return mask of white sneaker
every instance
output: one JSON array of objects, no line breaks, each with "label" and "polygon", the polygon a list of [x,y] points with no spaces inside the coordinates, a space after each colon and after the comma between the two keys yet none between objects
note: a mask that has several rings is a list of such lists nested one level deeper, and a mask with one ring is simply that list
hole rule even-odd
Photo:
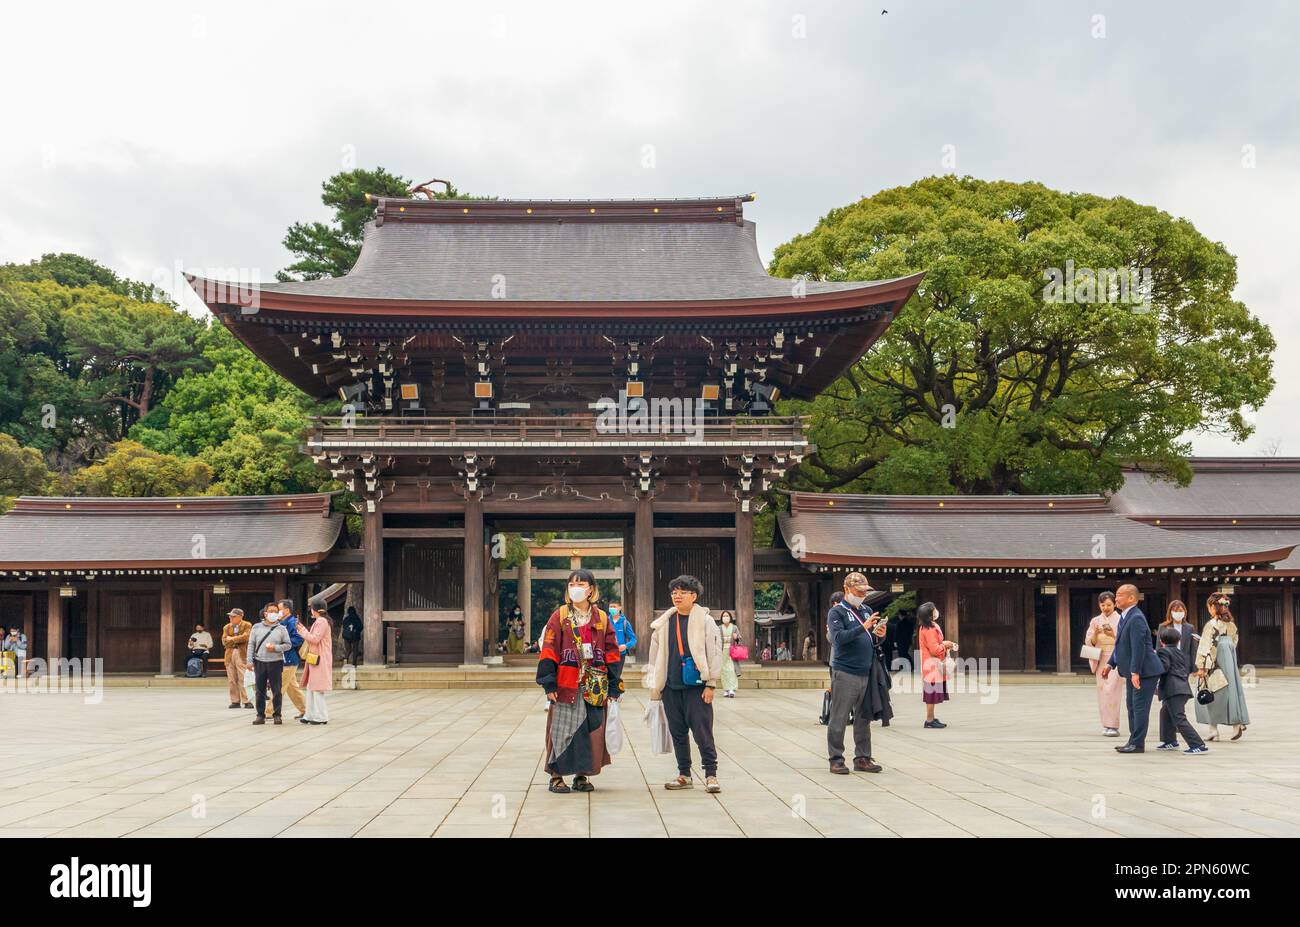
[{"label": "white sneaker", "polygon": [[1119,736],[1120,732],[1117,728],[1103,728],[1103,735],[1109,737],[1115,737]]}]

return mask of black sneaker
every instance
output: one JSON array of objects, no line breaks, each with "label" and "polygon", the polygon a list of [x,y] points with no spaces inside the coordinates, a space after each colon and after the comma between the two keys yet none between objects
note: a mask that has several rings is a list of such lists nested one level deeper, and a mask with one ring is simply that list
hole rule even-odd
[{"label": "black sneaker", "polygon": [[923,727],[931,729],[939,729],[946,728],[947,725],[937,719],[935,719],[924,722]]}]

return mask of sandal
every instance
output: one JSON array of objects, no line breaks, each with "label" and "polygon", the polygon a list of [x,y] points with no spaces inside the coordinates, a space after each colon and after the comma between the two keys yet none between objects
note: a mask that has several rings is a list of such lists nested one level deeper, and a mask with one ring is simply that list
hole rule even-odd
[{"label": "sandal", "polygon": [[579,792],[591,792],[595,791],[594,785],[590,782],[586,776],[576,776],[573,785],[573,790]]},{"label": "sandal", "polygon": [[573,790],[567,785],[566,785],[563,778],[558,777],[552,777],[548,789],[550,792],[560,794],[569,793]]}]

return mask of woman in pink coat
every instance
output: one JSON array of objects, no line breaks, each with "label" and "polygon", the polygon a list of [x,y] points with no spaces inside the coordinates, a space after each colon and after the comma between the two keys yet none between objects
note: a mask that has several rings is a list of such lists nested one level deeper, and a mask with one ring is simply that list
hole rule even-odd
[{"label": "woman in pink coat", "polygon": [[926,707],[927,718],[922,727],[940,730],[948,725],[935,718],[935,706],[949,700],[947,684],[948,675],[946,661],[951,650],[957,649],[955,643],[945,639],[938,623],[940,612],[932,602],[925,602],[917,610],[917,618],[920,625],[919,634],[919,647],[921,658],[923,701]]},{"label": "woman in pink coat", "polygon": [[304,672],[301,686],[306,693],[307,705],[304,717],[299,720],[306,724],[326,724],[329,719],[326,695],[332,688],[332,627],[325,610],[325,602],[312,599],[309,605],[313,621],[308,629],[299,624],[299,631],[305,640],[308,652],[318,656],[318,662],[303,661]]},{"label": "woman in pink coat", "polygon": [[1123,680],[1121,674],[1113,673],[1106,677],[1102,676],[1101,669],[1106,666],[1116,645],[1118,626],[1120,615],[1116,609],[1113,593],[1103,591],[1098,597],[1100,613],[1092,619],[1084,638],[1085,646],[1097,648],[1100,652],[1099,658],[1090,659],[1090,666],[1096,678],[1098,708],[1104,736],[1119,736],[1120,709],[1125,697]]}]

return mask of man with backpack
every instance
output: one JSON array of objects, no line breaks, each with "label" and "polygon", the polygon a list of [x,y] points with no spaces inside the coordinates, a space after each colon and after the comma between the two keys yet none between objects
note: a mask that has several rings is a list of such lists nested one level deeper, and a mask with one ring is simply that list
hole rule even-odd
[{"label": "man with backpack", "polygon": [[617,638],[620,654],[625,657],[635,651],[638,641],[629,618],[624,614],[618,601],[610,601],[608,613]]}]

